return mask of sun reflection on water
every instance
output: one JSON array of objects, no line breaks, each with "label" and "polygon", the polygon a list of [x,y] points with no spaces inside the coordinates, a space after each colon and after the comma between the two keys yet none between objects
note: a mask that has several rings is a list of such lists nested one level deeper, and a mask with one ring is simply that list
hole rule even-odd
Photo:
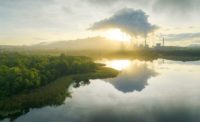
[{"label": "sun reflection on water", "polygon": [[131,65],[131,61],[129,60],[109,60],[111,61],[107,61],[105,62],[106,66],[107,66],[120,71],[127,68]]}]

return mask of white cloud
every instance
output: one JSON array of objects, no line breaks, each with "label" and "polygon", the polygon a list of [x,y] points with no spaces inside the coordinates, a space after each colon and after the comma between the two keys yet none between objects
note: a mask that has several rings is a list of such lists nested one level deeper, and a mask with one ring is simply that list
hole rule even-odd
[{"label": "white cloud", "polygon": [[108,18],[95,23],[88,29],[93,30],[105,29],[114,28],[118,28],[127,33],[131,35],[139,35],[146,36],[147,34],[152,32],[156,30],[158,27],[148,22],[148,15],[147,15],[141,10],[136,10],[128,8],[125,8],[117,12],[112,16]]}]

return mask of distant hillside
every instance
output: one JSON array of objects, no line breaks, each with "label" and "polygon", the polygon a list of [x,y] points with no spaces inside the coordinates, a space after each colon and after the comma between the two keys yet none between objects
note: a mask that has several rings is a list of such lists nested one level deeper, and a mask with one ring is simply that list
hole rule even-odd
[{"label": "distant hillside", "polygon": [[193,44],[189,45],[189,48],[196,48],[200,49],[200,44]]},{"label": "distant hillside", "polygon": [[100,37],[92,37],[94,38],[89,38],[73,40],[65,41],[58,41],[50,43],[40,43],[35,45],[29,46],[29,48],[38,49],[46,49],[67,50],[119,50],[121,47],[121,42],[117,41],[114,41],[110,40]]},{"label": "distant hillside", "polygon": [[[89,51],[91,50],[96,51],[116,51],[121,50],[122,43],[119,41],[110,40],[102,37],[92,37],[90,38],[79,39],[73,40],[66,40],[50,42],[43,42],[33,45],[25,46],[27,45],[19,46],[1,45],[0,46],[0,51],[4,50],[13,51],[58,51],[56,52],[63,51],[84,51],[82,50]],[[168,46],[167,47],[161,49],[170,50],[177,50],[196,49],[200,50],[200,45],[198,44],[194,44],[187,47]],[[132,44],[127,42],[123,44],[124,49],[127,50],[134,49]]]}]

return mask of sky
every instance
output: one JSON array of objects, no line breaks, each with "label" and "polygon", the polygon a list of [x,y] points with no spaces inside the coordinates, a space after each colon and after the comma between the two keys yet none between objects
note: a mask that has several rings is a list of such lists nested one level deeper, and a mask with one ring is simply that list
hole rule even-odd
[{"label": "sky", "polygon": [[199,14],[200,8],[200,0],[0,0],[0,45],[23,45],[36,44],[42,42],[47,42],[63,40],[70,40],[103,35],[104,31],[111,28],[119,28],[124,32],[128,33],[133,38],[138,36],[152,38],[150,39],[158,40],[164,36],[168,42],[169,45],[179,45],[179,46],[195,44],[200,44],[200,18]]}]

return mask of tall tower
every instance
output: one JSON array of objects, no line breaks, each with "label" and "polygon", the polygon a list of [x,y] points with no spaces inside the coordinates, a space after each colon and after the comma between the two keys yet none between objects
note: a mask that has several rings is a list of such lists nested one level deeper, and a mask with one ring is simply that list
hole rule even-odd
[{"label": "tall tower", "polygon": [[124,51],[125,50],[124,43],[125,42],[121,41],[121,51]]},{"label": "tall tower", "polygon": [[147,37],[145,35],[144,47],[147,47]]},{"label": "tall tower", "polygon": [[162,44],[163,48],[165,45],[165,40],[163,36]]}]

